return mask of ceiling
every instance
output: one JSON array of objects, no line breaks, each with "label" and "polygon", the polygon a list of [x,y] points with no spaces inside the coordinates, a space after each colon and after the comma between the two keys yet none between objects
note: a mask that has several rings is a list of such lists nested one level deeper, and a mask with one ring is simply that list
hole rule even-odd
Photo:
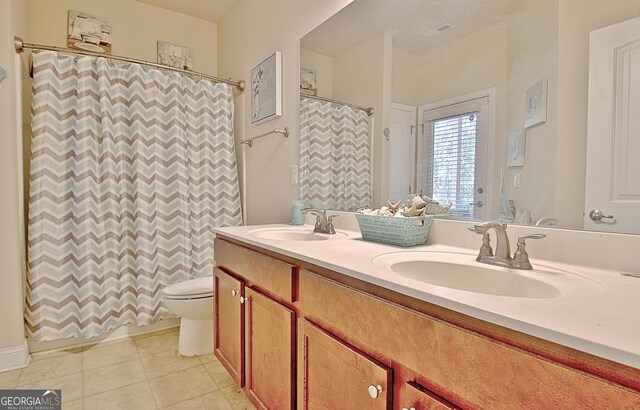
[{"label": "ceiling", "polygon": [[137,1],[158,7],[198,18],[218,24],[224,17],[236,0],[135,0]]},{"label": "ceiling", "polygon": [[[303,38],[301,42],[302,48],[330,56],[334,56],[384,31],[391,31],[393,38],[393,45],[415,54],[419,54],[457,38],[467,35],[477,30],[504,21],[510,17],[515,7],[522,0],[356,0]],[[432,38],[428,38],[425,33],[446,23],[453,25],[452,29]]]}]

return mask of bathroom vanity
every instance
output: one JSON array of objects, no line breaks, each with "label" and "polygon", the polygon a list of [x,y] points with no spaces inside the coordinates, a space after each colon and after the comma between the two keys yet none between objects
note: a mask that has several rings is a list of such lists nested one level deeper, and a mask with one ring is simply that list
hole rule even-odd
[{"label": "bathroom vanity", "polygon": [[[258,408],[342,409],[567,408],[640,408],[640,349],[635,302],[632,297],[640,284],[601,269],[579,268],[531,259],[535,266],[529,278],[550,286],[554,292],[539,283],[533,293],[514,294],[492,288],[470,291],[429,284],[393,271],[393,259],[428,257],[439,254],[475,270],[473,250],[445,245],[431,245],[406,249],[362,241],[356,232],[344,231],[317,240],[309,226],[274,225],[259,227],[216,228],[215,354]],[[629,306],[629,312],[621,312],[617,306]],[[508,271],[517,277],[521,272]]]}]

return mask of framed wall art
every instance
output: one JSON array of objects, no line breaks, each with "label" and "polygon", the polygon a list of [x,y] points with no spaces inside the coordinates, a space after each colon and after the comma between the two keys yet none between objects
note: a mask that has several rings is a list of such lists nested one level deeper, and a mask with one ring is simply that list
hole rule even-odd
[{"label": "framed wall art", "polygon": [[90,15],[90,14],[74,10],[68,10],[68,25],[67,46],[71,48],[100,53],[111,54],[111,34],[112,26],[110,21],[106,18]]},{"label": "framed wall art", "polygon": [[510,167],[520,167],[525,165],[525,129],[519,129],[509,133],[508,140],[508,150],[507,165]]},{"label": "framed wall art", "polygon": [[158,63],[177,68],[188,70],[193,70],[192,56],[192,52],[191,48],[186,47],[162,41],[157,41],[157,59]]},{"label": "framed wall art", "polygon": [[274,119],[282,115],[282,60],[280,51],[277,51],[271,55],[251,70],[251,124],[257,124]]},{"label": "framed wall art", "polygon": [[315,96],[317,96],[318,91],[317,88],[317,70],[305,68],[301,68],[300,73],[300,86],[301,94]]},{"label": "framed wall art", "polygon": [[546,121],[547,115],[547,79],[540,81],[531,87],[526,92],[525,121],[524,127],[528,128]]}]

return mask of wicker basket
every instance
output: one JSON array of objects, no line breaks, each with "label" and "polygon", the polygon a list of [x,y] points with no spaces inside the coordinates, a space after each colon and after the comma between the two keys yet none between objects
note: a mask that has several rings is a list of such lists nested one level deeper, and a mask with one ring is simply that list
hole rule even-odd
[{"label": "wicker basket", "polygon": [[414,217],[396,217],[355,214],[364,240],[402,246],[411,246],[424,245],[427,241],[431,224],[434,218],[433,215]]}]

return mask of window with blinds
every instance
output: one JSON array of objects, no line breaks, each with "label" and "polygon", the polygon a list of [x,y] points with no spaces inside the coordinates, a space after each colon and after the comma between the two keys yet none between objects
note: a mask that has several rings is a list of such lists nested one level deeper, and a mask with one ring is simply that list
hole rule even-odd
[{"label": "window with blinds", "polygon": [[427,194],[442,204],[453,203],[449,213],[471,218],[473,213],[476,165],[476,141],[478,125],[478,112],[469,112],[449,117],[434,119],[428,122],[430,138],[427,142],[428,160],[430,166],[426,167],[426,182]]},{"label": "window with blinds", "polygon": [[419,150],[417,176],[418,187],[426,194],[442,204],[452,203],[449,213],[465,218],[479,218],[482,206],[480,193],[484,192],[485,179],[479,177],[485,174],[486,152],[478,148],[485,144],[487,131],[486,123],[488,98],[484,97],[457,103],[438,107],[423,111],[424,128]]}]

